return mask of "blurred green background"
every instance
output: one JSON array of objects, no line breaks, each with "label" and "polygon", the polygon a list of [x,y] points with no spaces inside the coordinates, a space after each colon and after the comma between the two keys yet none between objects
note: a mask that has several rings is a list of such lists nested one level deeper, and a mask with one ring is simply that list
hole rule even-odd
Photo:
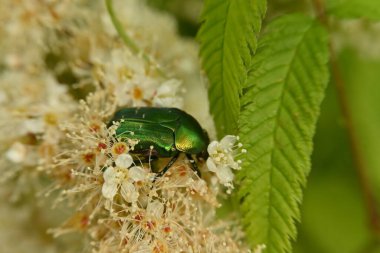
[{"label": "blurred green background", "polygon": [[[354,165],[346,128],[337,99],[337,94],[334,83],[330,83],[324,100],[315,138],[314,151],[312,159],[313,168],[309,177],[302,207],[302,222],[299,226],[299,234],[294,251],[298,253],[371,253],[380,252],[380,242],[370,228],[368,213],[362,191]],[[380,61],[365,59],[352,49],[346,49],[339,54],[339,62],[347,90],[354,123],[359,139],[359,149],[365,158],[367,171],[374,193],[377,192],[379,177],[378,178],[380,156],[378,155],[379,149],[376,145],[380,145],[378,135],[378,128],[380,121],[380,88],[379,84],[380,76]]]}]

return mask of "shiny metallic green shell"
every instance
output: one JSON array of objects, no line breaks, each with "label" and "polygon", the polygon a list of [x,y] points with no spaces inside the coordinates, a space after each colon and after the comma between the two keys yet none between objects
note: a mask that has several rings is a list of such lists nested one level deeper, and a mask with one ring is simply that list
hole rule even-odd
[{"label": "shiny metallic green shell", "polygon": [[160,157],[171,157],[179,152],[183,152],[189,154],[198,154],[206,151],[209,143],[209,139],[207,134],[193,117],[180,109],[174,108],[139,107],[137,108],[126,108],[120,110],[115,114],[110,123],[115,122],[120,122],[119,126],[116,130],[116,137],[121,138],[137,139],[139,142],[135,147],[134,153],[140,153],[149,152],[151,146],[153,146],[154,152]]}]

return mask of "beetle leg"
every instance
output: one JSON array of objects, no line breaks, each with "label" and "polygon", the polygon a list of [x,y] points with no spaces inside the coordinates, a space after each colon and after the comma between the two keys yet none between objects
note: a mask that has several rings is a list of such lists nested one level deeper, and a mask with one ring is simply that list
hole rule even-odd
[{"label": "beetle leg", "polygon": [[186,156],[188,159],[191,165],[192,170],[200,177],[201,177],[201,174],[199,169],[195,161],[191,155],[190,154],[186,154]]},{"label": "beetle leg", "polygon": [[180,154],[181,153],[176,153],[178,154],[175,154],[169,162],[162,171],[157,174],[154,180],[154,181],[158,178],[163,176],[170,168],[175,162],[178,158]]}]

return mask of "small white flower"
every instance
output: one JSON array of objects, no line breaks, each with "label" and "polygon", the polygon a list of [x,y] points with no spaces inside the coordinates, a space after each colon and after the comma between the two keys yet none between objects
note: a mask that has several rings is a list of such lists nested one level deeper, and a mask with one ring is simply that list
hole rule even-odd
[{"label": "small white flower", "polygon": [[220,142],[212,141],[209,145],[207,150],[209,154],[209,157],[206,162],[207,166],[209,170],[215,173],[220,183],[228,187],[232,188],[232,182],[234,175],[231,169],[238,170],[240,169],[240,165],[234,159],[237,154],[236,149],[242,146],[241,144],[235,145],[238,139],[238,137],[230,135],[226,135]]},{"label": "small white flower", "polygon": [[140,55],[135,55],[127,49],[115,49],[110,52],[112,53],[100,51],[95,53],[92,57],[104,71],[99,76],[102,80],[102,82],[106,83],[111,87],[112,85],[116,101],[119,106],[146,106],[151,104],[159,82],[157,78],[147,75],[145,61]]},{"label": "small white flower", "polygon": [[136,202],[139,196],[138,190],[136,188],[134,184],[136,182],[146,180],[148,177],[148,172],[142,168],[138,166],[134,166],[129,169],[133,162],[133,158],[128,154],[120,154],[115,161],[116,167],[108,167],[104,174],[103,173],[104,183],[102,189],[102,193],[105,198],[112,200],[117,193],[119,189],[122,196],[127,202],[132,203]]}]

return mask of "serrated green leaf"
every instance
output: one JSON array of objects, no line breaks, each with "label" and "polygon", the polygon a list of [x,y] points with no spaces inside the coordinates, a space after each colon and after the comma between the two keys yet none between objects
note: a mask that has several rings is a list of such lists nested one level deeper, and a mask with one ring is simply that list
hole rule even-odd
[{"label": "serrated green leaf", "polygon": [[305,184],[310,168],[310,157],[312,150],[312,139],[315,131],[315,127],[328,78],[328,44],[326,32],[318,23],[307,17],[299,15],[291,15],[279,19],[271,23],[260,41],[257,53],[253,60],[252,67],[249,73],[242,100],[242,108],[239,125],[241,140],[249,152],[237,179],[240,185],[237,194],[240,201],[243,223],[249,242],[254,245],[263,243],[267,245],[266,253],[275,253],[290,252],[291,248],[290,239],[296,237],[296,228],[294,222],[299,219],[299,204],[302,198],[302,188]]},{"label": "serrated green leaf", "polygon": [[380,1],[376,0],[327,0],[326,3],[327,10],[329,14],[342,18],[365,18],[375,20],[380,20]]},{"label": "serrated green leaf", "polygon": [[237,124],[240,108],[240,97],[242,86],[246,80],[248,67],[250,66],[253,53],[255,52],[257,45],[257,35],[260,30],[262,19],[266,10],[266,0],[206,0],[202,14],[202,25],[198,34],[198,38],[200,42],[200,54],[203,68],[205,71],[209,80],[209,90],[210,110],[213,116],[219,137],[229,134],[236,133],[237,128]]}]

